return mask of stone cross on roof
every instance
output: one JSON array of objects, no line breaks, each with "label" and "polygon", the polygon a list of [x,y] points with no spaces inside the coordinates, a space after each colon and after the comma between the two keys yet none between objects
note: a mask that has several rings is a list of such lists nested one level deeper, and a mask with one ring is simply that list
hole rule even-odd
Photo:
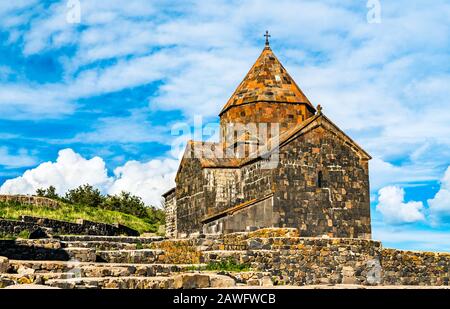
[{"label": "stone cross on roof", "polygon": [[269,40],[269,38],[272,36],[268,33],[270,32],[266,30],[266,34],[264,36],[266,39],[265,45],[268,46],[270,45]]},{"label": "stone cross on roof", "polygon": [[322,115],[320,114],[322,114],[322,110],[323,110],[322,106],[320,105],[321,104],[317,105],[317,110],[318,114]]}]

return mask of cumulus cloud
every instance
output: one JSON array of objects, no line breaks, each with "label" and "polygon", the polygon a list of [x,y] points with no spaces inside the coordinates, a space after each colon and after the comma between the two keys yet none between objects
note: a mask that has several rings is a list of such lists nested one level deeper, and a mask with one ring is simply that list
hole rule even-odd
[{"label": "cumulus cloud", "polygon": [[174,181],[176,172],[178,167],[178,161],[171,159],[166,159],[162,160],[152,160],[146,163],[143,163],[135,161],[129,161],[123,166],[116,168],[114,171],[115,180],[108,192],[112,194],[116,194],[122,191],[127,191],[139,196],[149,205],[160,206],[161,204],[161,195],[175,185]]},{"label": "cumulus cloud", "polygon": [[446,171],[441,181],[441,186],[439,191],[438,191],[433,199],[429,199],[428,202],[430,214],[430,218],[433,223],[437,223],[443,219],[450,217],[450,165]]},{"label": "cumulus cloud", "polygon": [[173,185],[175,175],[178,165],[178,161],[170,159],[159,160],[155,159],[145,163],[134,161],[127,162],[124,166],[119,167],[114,170],[114,177],[109,177],[105,162],[102,158],[98,157],[87,159],[70,149],[64,149],[59,152],[56,162],[46,162],[33,169],[28,170],[21,176],[14,179],[8,180],[0,187],[0,194],[34,194],[38,188],[46,188],[53,185],[59,194],[63,194],[69,190],[84,184],[89,184],[99,189],[104,193],[116,194],[124,190],[141,197],[148,205],[160,206],[161,198],[161,194],[170,189]]},{"label": "cumulus cloud", "polygon": [[388,186],[379,190],[378,202],[376,209],[383,215],[383,219],[388,223],[396,224],[397,223],[412,223],[425,220],[423,203],[414,201],[406,202],[404,200],[405,193],[402,188],[395,186]]},{"label": "cumulus cloud", "polygon": [[56,188],[57,192],[61,194],[65,193],[69,189],[75,188],[80,185],[88,183],[103,190],[110,185],[112,180],[108,177],[105,163],[101,158],[97,157],[88,160],[76,153],[71,149],[64,149],[59,152],[56,162],[46,162],[33,169],[28,170],[21,176],[14,179],[8,180],[1,186],[0,193],[5,194],[34,194],[38,188],[46,188],[52,185]]}]

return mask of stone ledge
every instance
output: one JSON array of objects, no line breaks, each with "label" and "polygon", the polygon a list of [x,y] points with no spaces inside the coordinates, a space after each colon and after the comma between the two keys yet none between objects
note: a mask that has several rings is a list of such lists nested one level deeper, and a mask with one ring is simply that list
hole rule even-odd
[{"label": "stone ledge", "polygon": [[115,242],[132,243],[136,244],[139,243],[144,244],[148,244],[156,241],[160,241],[164,239],[164,237],[158,237],[160,236],[152,237],[143,237],[121,236],[106,236],[84,235],[59,235],[57,238],[64,242],[75,241],[100,241]]},{"label": "stone ledge", "polygon": [[65,289],[98,289],[102,288],[111,289],[166,289],[173,288],[174,283],[174,279],[169,277],[103,277],[101,278],[80,278],[47,280],[46,285],[53,287],[57,287]]},{"label": "stone ledge", "polygon": [[161,262],[165,262],[165,256],[163,250],[153,249],[144,249],[140,250],[126,250],[104,251],[96,251],[98,261],[113,263],[128,263],[145,264]]}]

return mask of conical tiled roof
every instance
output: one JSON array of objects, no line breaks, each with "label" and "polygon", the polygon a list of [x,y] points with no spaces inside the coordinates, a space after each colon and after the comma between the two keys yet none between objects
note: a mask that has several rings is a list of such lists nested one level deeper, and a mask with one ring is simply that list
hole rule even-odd
[{"label": "conical tiled roof", "polygon": [[263,51],[245,78],[238,87],[221,112],[220,115],[233,106],[237,106],[249,103],[258,102],[305,103],[315,111],[314,107],[295,82],[274,54],[270,47],[267,44]]}]

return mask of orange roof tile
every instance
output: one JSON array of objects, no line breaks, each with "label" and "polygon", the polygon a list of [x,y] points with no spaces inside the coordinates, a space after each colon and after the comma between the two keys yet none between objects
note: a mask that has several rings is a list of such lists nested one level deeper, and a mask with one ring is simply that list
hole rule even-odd
[{"label": "orange roof tile", "polygon": [[269,46],[266,46],[255,63],[222,110],[220,115],[233,106],[237,106],[249,103],[262,102],[302,103],[306,104],[315,110],[314,106],[310,102],[274,54]]}]

